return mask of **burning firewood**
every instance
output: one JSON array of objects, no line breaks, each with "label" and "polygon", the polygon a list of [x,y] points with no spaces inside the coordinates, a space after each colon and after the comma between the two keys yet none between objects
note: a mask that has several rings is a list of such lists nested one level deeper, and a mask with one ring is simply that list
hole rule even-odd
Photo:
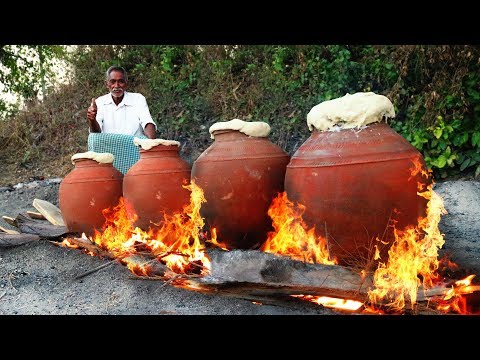
[{"label": "burning firewood", "polygon": [[[358,301],[364,304],[368,302],[368,291],[374,287],[371,276],[363,277],[353,269],[337,265],[326,265],[305,263],[285,257],[253,250],[234,250],[229,252],[217,250],[210,250],[208,254],[211,260],[211,272],[206,277],[188,280],[192,287],[201,292],[213,293],[263,302],[270,301],[277,301],[281,298],[291,295],[309,295]],[[418,291],[418,309],[423,309],[422,313],[433,313],[428,310],[426,305],[430,298],[445,294],[448,288],[446,283],[445,285],[425,290],[421,286]],[[380,309],[386,304],[377,304]]]},{"label": "burning firewood", "polygon": [[108,252],[103,250],[94,243],[88,239],[82,238],[72,237],[68,237],[62,242],[62,246],[71,247],[75,247],[83,249],[89,252],[93,255],[98,256],[102,258],[114,259],[115,257],[114,255]]},{"label": "burning firewood", "polygon": [[216,250],[208,251],[211,262],[211,273],[195,281],[203,286],[234,292],[234,288],[241,292],[262,295],[287,295],[302,294],[323,295],[333,297],[345,298],[362,301],[366,300],[367,292],[372,285],[370,277],[363,278],[358,274],[348,268],[336,265],[311,264],[272,254],[253,250],[235,250],[227,252]]},{"label": "burning firewood", "polygon": [[0,231],[0,247],[6,247],[17,246],[25,244],[33,241],[37,241],[41,239],[38,235],[30,234],[13,234],[1,233]]},{"label": "burning firewood", "polygon": [[159,261],[155,258],[148,257],[144,255],[132,254],[122,259],[122,263],[126,264],[127,267],[135,274],[141,276],[155,277],[164,278],[167,274],[170,277],[176,275],[168,267]]}]

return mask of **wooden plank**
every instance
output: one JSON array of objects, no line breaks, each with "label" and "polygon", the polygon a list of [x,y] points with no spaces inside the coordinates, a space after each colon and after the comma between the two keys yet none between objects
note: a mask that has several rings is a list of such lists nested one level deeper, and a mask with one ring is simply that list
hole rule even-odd
[{"label": "wooden plank", "polygon": [[2,219],[8,224],[12,226],[16,226],[15,221],[15,219],[11,217],[7,216],[2,216]]},{"label": "wooden plank", "polygon": [[31,218],[33,219],[46,220],[45,216],[38,212],[28,211],[27,210],[27,215]]},{"label": "wooden plank", "polygon": [[6,233],[9,234],[20,234],[20,232],[13,230],[8,229],[1,226],[0,227],[0,232]]},{"label": "wooden plank", "polygon": [[34,199],[33,205],[51,224],[61,226],[66,226],[63,219],[59,208],[53,204],[47,201],[39,199]]},{"label": "wooden plank", "polygon": [[37,241],[41,239],[38,235],[28,234],[12,234],[0,233],[0,247],[9,247],[22,245],[33,241]]}]

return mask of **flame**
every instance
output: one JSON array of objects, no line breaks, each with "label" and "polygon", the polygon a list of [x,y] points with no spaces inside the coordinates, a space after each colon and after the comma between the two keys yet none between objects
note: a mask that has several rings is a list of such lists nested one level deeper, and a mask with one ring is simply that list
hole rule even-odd
[{"label": "flame", "polygon": [[[433,181],[418,184],[418,194],[428,200],[426,216],[418,219],[418,226],[410,226],[402,230],[394,229],[394,241],[388,252],[388,263],[380,262],[374,274],[374,289],[369,292],[369,299],[372,304],[376,304],[386,300],[386,305],[398,311],[403,310],[409,300],[412,308],[416,302],[419,287],[422,283],[425,289],[432,287],[435,280],[439,277],[436,271],[438,267],[438,251],[445,242],[438,228],[441,216],[446,213],[442,198],[433,191]],[[419,159],[415,159],[412,171],[412,176],[418,174],[421,170]],[[422,171],[422,176],[427,176],[426,172]]]},{"label": "flame", "polygon": [[[226,251],[229,251],[226,244],[222,242],[218,242],[217,239],[217,237],[216,228],[211,228],[211,235],[212,233],[211,239],[207,239],[206,242],[210,242],[213,245],[222,249]],[[203,236],[207,237],[207,233]]]},{"label": "flame", "polygon": [[59,244],[64,247],[76,249],[80,247],[76,244],[72,243],[69,239],[70,238],[66,238]]},{"label": "flame", "polygon": [[465,297],[462,295],[470,294],[480,290],[480,285],[471,285],[472,281],[475,275],[469,275],[463,279],[456,281],[449,290],[445,293],[443,298],[439,299],[434,299],[433,302],[438,304],[436,309],[446,312],[453,312],[461,314],[466,314],[470,313],[467,304]]},{"label": "flame", "polygon": [[363,306],[362,302],[354,300],[323,296],[301,295],[293,295],[291,296],[296,297],[321,305],[325,307],[338,309],[350,311],[357,311]]},{"label": "flame", "polygon": [[275,230],[269,233],[267,240],[262,247],[261,250],[266,252],[288,256],[293,259],[311,263],[326,264],[332,265],[338,263],[336,258],[330,258],[328,248],[328,244],[322,236],[315,237],[315,227],[307,230],[307,226],[303,221],[302,216],[305,210],[305,206],[301,204],[294,205],[287,197],[286,192],[282,192],[274,199],[268,211],[268,215],[272,218],[272,224]]},{"label": "flame", "polygon": [[[123,260],[131,271],[139,275],[145,275],[149,272],[143,265],[136,263],[129,259],[130,255],[145,251],[151,254],[157,259],[165,263],[167,267],[176,273],[187,273],[193,265],[200,269],[203,274],[210,270],[210,261],[204,252],[206,246],[200,239],[201,230],[204,225],[204,221],[200,214],[201,204],[206,201],[201,188],[192,180],[191,185],[182,185],[182,187],[191,191],[189,204],[185,205],[182,212],[173,214],[165,214],[162,222],[159,229],[151,229],[144,231],[138,227],[133,228],[132,224],[136,220],[136,216],[128,217],[123,198],[121,198],[117,206],[102,211],[106,220],[101,232],[96,231],[92,239],[100,247],[107,250],[117,258]],[[211,240],[216,241],[215,237]]]},{"label": "flame", "polygon": [[[124,263],[132,272],[140,276],[150,276],[151,261],[156,261],[169,268],[175,275],[170,275],[169,282],[184,274],[199,274],[204,275],[210,272],[211,264],[205,253],[205,242],[227,250],[226,246],[217,240],[216,228],[210,229],[210,240],[207,231],[203,231],[205,221],[200,215],[201,205],[206,201],[201,188],[192,180],[191,184],[182,186],[191,192],[189,204],[185,205],[182,211],[173,215],[165,214],[162,222],[147,231],[132,226],[137,216],[128,217],[122,197],[117,206],[103,211],[106,220],[104,226],[89,239]],[[444,244],[443,236],[438,229],[441,215],[446,214],[441,197],[433,191],[433,181],[418,182],[417,194],[428,200],[426,216],[418,219],[417,225],[401,229],[394,228],[394,241],[388,252],[388,262],[381,262],[380,253],[376,248],[376,259],[380,260],[373,276],[374,288],[368,292],[368,305],[359,301],[322,296],[304,295],[292,295],[327,307],[349,311],[361,311],[365,313],[385,314],[388,306],[395,311],[402,311],[409,302],[413,308],[417,300],[420,286],[425,290],[432,288],[439,279],[437,271],[439,267],[438,251]],[[260,250],[271,253],[288,256],[293,259],[311,263],[331,265],[337,264],[337,260],[329,254],[328,243],[325,238],[315,235],[315,228],[308,229],[302,218],[305,208],[302,204],[292,204],[284,191],[274,199],[268,211],[274,229]],[[438,310],[446,312],[469,313],[464,295],[480,290],[480,286],[471,284],[474,275],[470,275],[464,279],[457,281],[448,289],[436,292],[441,296],[431,296],[428,304],[434,304]],[[431,174],[424,171],[418,158],[410,172],[412,177],[418,174],[428,178]],[[183,284],[193,290],[203,290],[201,285],[185,280]],[[66,238],[60,245],[67,247],[78,248],[79,246]],[[151,257],[144,261],[135,261],[146,253]],[[446,260],[448,268],[453,268],[457,265]],[[362,277],[368,276],[368,270],[361,270]]]}]

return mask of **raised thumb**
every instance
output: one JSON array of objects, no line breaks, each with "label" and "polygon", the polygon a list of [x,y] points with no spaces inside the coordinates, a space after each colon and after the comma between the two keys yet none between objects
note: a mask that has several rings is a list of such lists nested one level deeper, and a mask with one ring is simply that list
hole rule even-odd
[{"label": "raised thumb", "polygon": [[95,98],[92,98],[91,107],[97,108],[96,107]]}]

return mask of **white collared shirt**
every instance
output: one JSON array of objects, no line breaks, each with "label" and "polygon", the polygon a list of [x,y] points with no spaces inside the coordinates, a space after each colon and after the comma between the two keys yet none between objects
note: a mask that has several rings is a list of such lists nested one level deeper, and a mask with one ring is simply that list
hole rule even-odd
[{"label": "white collared shirt", "polygon": [[96,99],[97,111],[96,120],[100,127],[102,133],[111,133],[138,136],[144,135],[144,129],[147,123],[153,123],[156,129],[155,123],[152,118],[145,98],[142,94],[138,93],[125,92],[122,100],[117,106],[114,102],[110,93]]}]

